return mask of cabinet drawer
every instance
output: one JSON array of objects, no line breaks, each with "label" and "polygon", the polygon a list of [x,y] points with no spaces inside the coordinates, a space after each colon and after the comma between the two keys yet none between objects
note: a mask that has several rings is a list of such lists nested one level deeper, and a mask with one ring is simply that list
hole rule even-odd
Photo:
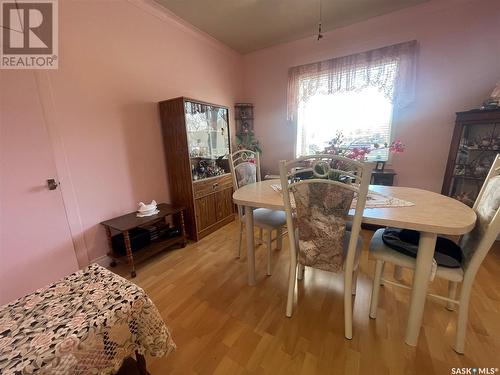
[{"label": "cabinet drawer", "polygon": [[211,178],[194,182],[193,183],[193,192],[195,199],[212,193],[218,191],[228,188],[232,187],[232,178],[231,174],[227,174],[219,177]]}]

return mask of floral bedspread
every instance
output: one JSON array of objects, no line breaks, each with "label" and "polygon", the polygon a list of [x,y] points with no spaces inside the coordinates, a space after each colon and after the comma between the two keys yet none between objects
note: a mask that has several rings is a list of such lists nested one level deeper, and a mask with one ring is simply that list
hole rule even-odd
[{"label": "floral bedspread", "polygon": [[0,373],[4,375],[19,374],[112,374],[118,371],[124,359],[137,353],[155,356],[163,356],[175,349],[175,345],[167,328],[156,307],[141,288],[97,264],[93,264],[85,269],[70,275],[60,281],[37,291],[0,308]]}]

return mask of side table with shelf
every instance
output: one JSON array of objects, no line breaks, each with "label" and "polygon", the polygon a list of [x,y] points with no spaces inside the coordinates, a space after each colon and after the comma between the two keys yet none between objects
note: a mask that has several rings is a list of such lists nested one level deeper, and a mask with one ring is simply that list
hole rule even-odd
[{"label": "side table with shelf", "polygon": [[394,177],[398,174],[392,169],[376,170],[374,169],[372,172],[370,184],[375,185],[393,186],[394,182]]},{"label": "side table with shelf", "polygon": [[[157,207],[160,213],[146,217],[137,217],[136,212],[123,215],[100,223],[106,228],[109,250],[108,256],[112,257],[111,267],[116,266],[116,259],[124,256],[117,253],[113,247],[113,237],[121,233],[123,237],[125,245],[127,263],[129,264],[132,278],[136,276],[135,261],[141,261],[167,248],[176,244],[180,244],[183,248],[187,244],[184,220],[184,207],[161,203]],[[134,253],[131,244],[129,232],[135,228],[151,225],[164,220],[170,216],[174,216],[181,233],[173,237],[165,238],[161,237],[150,242],[150,244]]]}]

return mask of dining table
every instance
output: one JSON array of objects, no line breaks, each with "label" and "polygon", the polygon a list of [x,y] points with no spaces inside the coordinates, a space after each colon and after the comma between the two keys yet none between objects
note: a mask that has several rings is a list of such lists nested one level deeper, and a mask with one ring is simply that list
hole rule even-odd
[{"label": "dining table", "polygon": [[93,262],[87,267],[39,289],[8,304],[0,307],[0,374],[7,375],[34,374],[53,375],[76,374],[93,374],[98,375],[147,373],[145,361],[145,356],[162,357],[172,352],[176,347],[170,332],[159,311],[143,289],[116,274]]},{"label": "dining table", "polygon": [[[405,337],[405,342],[411,346],[416,346],[422,321],[428,286],[430,278],[437,235],[462,235],[472,230],[476,221],[476,214],[471,208],[455,199],[433,192],[417,188],[405,187],[370,185],[369,191],[413,203],[412,205],[388,207],[364,208],[362,223],[381,226],[394,227],[419,231],[420,236],[411,292],[409,312]],[[255,268],[253,209],[266,208],[276,210],[284,210],[283,194],[274,188],[281,183],[278,179],[261,181],[244,186],[233,193],[233,199],[234,203],[244,208],[246,232],[248,285],[256,285]],[[353,216],[353,209],[348,214]]]}]

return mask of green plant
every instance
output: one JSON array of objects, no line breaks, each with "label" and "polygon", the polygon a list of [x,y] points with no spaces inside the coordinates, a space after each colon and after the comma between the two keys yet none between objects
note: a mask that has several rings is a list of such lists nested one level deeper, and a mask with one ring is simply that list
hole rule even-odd
[{"label": "green plant", "polygon": [[250,129],[246,128],[240,133],[236,135],[236,142],[238,146],[238,149],[246,149],[261,153],[262,153],[259,142],[255,137],[254,132]]}]

